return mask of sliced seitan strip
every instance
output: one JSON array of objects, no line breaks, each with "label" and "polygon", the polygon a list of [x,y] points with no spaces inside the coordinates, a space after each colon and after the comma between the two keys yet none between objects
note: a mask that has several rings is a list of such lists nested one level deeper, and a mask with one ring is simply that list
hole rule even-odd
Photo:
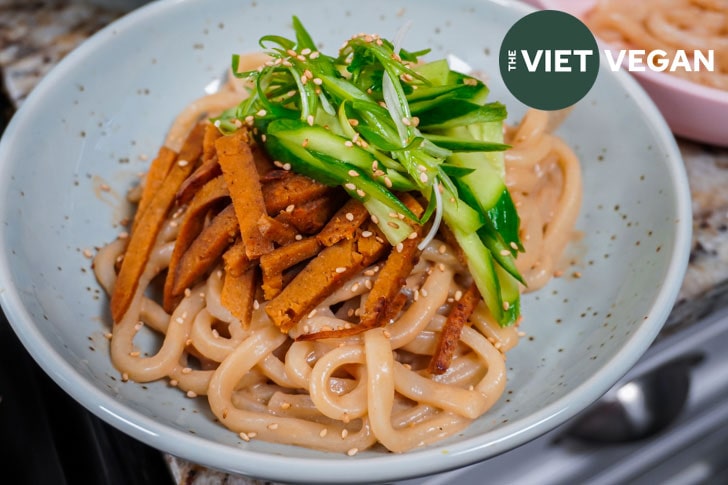
[{"label": "sliced seitan strip", "polygon": [[167,312],[171,312],[178,302],[182,292],[188,286],[183,286],[179,289],[178,281],[182,276],[178,267],[179,262],[190,246],[203,229],[208,213],[214,208],[230,198],[223,176],[219,176],[204,185],[196,192],[179,225],[179,229],[164,285],[163,306]]},{"label": "sliced seitan strip", "polygon": [[367,251],[366,255],[358,251],[358,237],[351,239],[345,239],[334,245],[324,249],[304,267],[288,285],[273,299],[266,306],[265,311],[282,332],[288,332],[300,319],[306,315],[351,277],[378,259],[384,252],[387,246],[381,243],[379,251]]},{"label": "sliced seitan strip", "polygon": [[114,321],[119,322],[127,311],[137,289],[139,282],[167,213],[173,205],[175,196],[179,187],[194,169],[201,155],[204,132],[204,124],[200,123],[193,128],[187,137],[176,159],[165,178],[154,193],[131,235],[110,300],[111,313]]},{"label": "sliced seitan strip", "polygon": [[331,246],[344,239],[351,239],[355,234],[357,230],[370,216],[368,211],[362,203],[355,199],[349,199],[334,215],[326,225],[316,237],[321,244],[327,247]]},{"label": "sliced seitan strip", "polygon": [[307,238],[276,249],[260,258],[260,265],[262,272],[262,287],[265,299],[270,300],[277,296],[283,288],[284,284],[283,272],[289,268],[297,264],[307,260],[317,255],[320,251],[321,247],[316,238]]},{"label": "sliced seitan strip", "polygon": [[[233,205],[229,205],[219,213],[218,213],[190,244],[175,266],[173,282],[170,291],[170,303],[174,306],[186,289],[192,287],[196,281],[205,275],[216,265],[218,260],[234,242],[239,233],[239,228]],[[236,276],[240,275],[243,271],[238,271]]]},{"label": "sliced seitan strip", "polygon": [[335,190],[335,189],[314,180],[306,176],[294,173],[284,170],[273,170],[262,176],[261,182],[263,183],[262,192],[269,214],[273,216],[291,206],[295,207],[299,205],[321,197]]},{"label": "sliced seitan strip", "polygon": [[432,357],[428,369],[431,374],[442,374],[446,372],[450,365],[455,351],[459,343],[463,327],[470,317],[481,298],[478,288],[473,282],[468,288],[459,300],[455,302],[442,329],[437,344],[436,350]]},{"label": "sliced seitan strip", "polygon": [[249,135],[246,129],[239,129],[235,133],[218,138],[215,143],[219,162],[230,193],[239,223],[241,235],[245,245],[246,254],[249,259],[253,260],[273,250],[273,242],[262,234],[258,225],[261,216],[267,216],[266,206],[263,196],[260,181],[249,143]]},{"label": "sliced seitan strip", "polygon": [[240,321],[244,328],[248,327],[250,323],[257,286],[257,269],[252,267],[245,272],[239,275],[234,275],[230,273],[226,273],[224,277],[221,293],[221,302],[223,306],[229,310],[232,315]]}]

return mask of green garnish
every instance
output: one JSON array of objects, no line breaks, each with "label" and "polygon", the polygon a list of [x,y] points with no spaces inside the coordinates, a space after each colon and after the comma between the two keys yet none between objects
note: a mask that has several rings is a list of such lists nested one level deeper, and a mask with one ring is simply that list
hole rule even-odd
[{"label": "green garnish", "polygon": [[[518,282],[524,283],[513,260],[523,248],[518,237],[519,217],[505,185],[503,126],[507,113],[502,103],[486,102],[488,88],[481,80],[451,70],[444,59],[420,64],[419,58],[430,51],[410,52],[377,35],[357,35],[348,40],[334,57],[321,52],[298,18],[292,17],[296,40],[274,35],[262,36],[260,43],[272,59],[261,69],[235,74],[252,82],[250,97],[215,120],[222,132],[232,132],[243,122],[252,127],[258,141],[275,161],[290,164],[293,170],[329,185],[343,187],[351,196],[363,202],[393,247],[412,232],[406,225],[389,225],[385,222],[393,211],[420,224],[433,218],[432,228],[422,242],[421,249],[435,237],[442,220],[449,227],[467,257],[469,269],[492,315],[502,325],[512,324],[520,317]],[[395,195],[395,191],[418,191],[429,201],[428,210],[418,219]],[[233,55],[232,70],[237,73],[240,58]]]}]

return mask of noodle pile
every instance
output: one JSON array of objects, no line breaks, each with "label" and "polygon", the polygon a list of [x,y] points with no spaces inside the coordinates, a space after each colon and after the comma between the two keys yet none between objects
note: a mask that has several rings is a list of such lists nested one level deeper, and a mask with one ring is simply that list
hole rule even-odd
[{"label": "noodle pile", "polygon": [[637,2],[624,0],[600,0],[597,5],[587,16],[586,23],[597,36],[618,48],[642,49],[647,51],[662,50],[667,52],[669,58],[674,58],[676,50],[685,50],[691,60],[693,51],[699,50],[706,54],[708,50],[714,50],[715,60],[715,70],[687,71],[683,70],[665,71],[697,83],[723,90],[728,90],[728,3],[724,0],[646,0]]},{"label": "noodle pile", "polygon": [[[517,326],[501,328],[480,299],[463,328],[446,372],[434,375],[427,370],[451,310],[464,298],[473,281],[451,241],[444,232],[421,251],[400,292],[405,298],[400,310],[386,326],[347,336],[314,340],[298,339],[302,334],[354,326],[385,263],[381,258],[355,274],[285,333],[271,323],[260,287],[254,288],[255,299],[248,321],[241,321],[222,301],[227,268],[220,259],[190,287],[171,312],[165,311],[157,288],[170,263],[187,207],[181,205],[167,213],[126,312],[113,325],[110,347],[113,364],[127,381],[147,382],[165,379],[191,398],[206,399],[216,419],[244,440],[257,439],[352,455],[378,444],[393,452],[403,452],[441,440],[461,431],[495,404],[506,386],[506,352],[517,344],[520,333]],[[506,142],[514,146],[506,155],[508,185],[522,219],[522,238],[526,251],[517,261],[532,290],[543,286],[554,275],[559,256],[571,237],[581,198],[579,163],[572,151],[549,130],[549,114],[530,110],[519,125],[507,128]],[[183,113],[171,129],[165,145],[178,152],[182,141],[196,121],[240,102],[241,90],[228,84],[220,93],[198,100]],[[120,264],[128,247],[128,240],[122,237],[101,248],[93,261],[96,276],[108,294],[113,294]],[[141,333],[159,336],[157,348],[140,349]]]}]

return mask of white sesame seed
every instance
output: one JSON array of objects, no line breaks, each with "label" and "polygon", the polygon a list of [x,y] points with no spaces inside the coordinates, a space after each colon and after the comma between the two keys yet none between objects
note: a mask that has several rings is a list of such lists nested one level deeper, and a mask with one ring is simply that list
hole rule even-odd
[{"label": "white sesame seed", "polygon": [[429,179],[428,178],[427,174],[423,172],[424,173],[421,173],[419,178],[422,183],[427,183]]},{"label": "white sesame seed", "polygon": [[239,434],[240,438],[247,442],[251,441],[250,440],[250,436],[247,433],[243,432],[240,432]]},{"label": "white sesame seed", "polygon": [[353,142],[349,140],[348,140],[344,142],[344,145],[347,147],[353,147]]},{"label": "white sesame seed", "polygon": [[297,241],[301,241],[303,238],[304,237],[300,234],[296,234],[294,237],[295,240]]},{"label": "white sesame seed", "polygon": [[133,351],[128,354],[132,357],[138,357],[140,355],[140,351]]},{"label": "white sesame seed", "polygon": [[93,258],[93,254],[91,250],[89,249],[84,249],[83,252],[83,256],[89,259]]},{"label": "white sesame seed", "polygon": [[361,189],[357,189],[356,192],[358,196],[364,198],[366,195],[366,193]]},{"label": "white sesame seed", "polygon": [[342,429],[341,434],[341,438],[344,439],[348,436],[349,433],[347,429]]},{"label": "white sesame seed", "polygon": [[399,254],[400,253],[403,251],[403,243],[401,242],[396,245],[396,250]]},{"label": "white sesame seed", "polygon": [[372,236],[374,234],[370,231],[363,231],[361,234],[362,237],[367,238]]},{"label": "white sesame seed", "polygon": [[270,430],[277,430],[279,426],[278,423],[272,423],[267,426],[267,428]]},{"label": "white sesame seed", "polygon": [[510,307],[510,303],[508,301],[504,301],[503,304],[503,309],[506,311],[508,311]]},{"label": "white sesame seed", "polygon": [[315,51],[311,53],[309,57],[311,58],[309,59],[315,59],[319,57],[320,53],[317,51]]},{"label": "white sesame seed", "polygon": [[343,186],[348,190],[356,190],[356,186],[352,183],[347,183]]},{"label": "white sesame seed", "polygon": [[291,204],[286,207],[285,212],[290,213],[292,213],[295,209],[295,205],[293,204]]},{"label": "white sesame seed", "polygon": [[257,310],[258,308],[259,310],[260,305],[257,299],[256,298],[253,302],[253,308]]},{"label": "white sesame seed", "polygon": [[129,380],[129,376],[128,373],[124,372],[123,374],[122,372],[121,378],[123,382],[127,382]]},{"label": "white sesame seed", "polygon": [[310,114],[307,117],[307,123],[311,126],[315,125],[314,124],[314,116]]},{"label": "white sesame seed", "polygon": [[460,301],[463,295],[462,291],[461,290],[457,290],[454,295],[455,302],[456,301]]},{"label": "white sesame seed", "polygon": [[355,292],[359,290],[360,284],[357,282],[352,285],[350,289],[351,292]]},{"label": "white sesame seed", "polygon": [[266,110],[262,109],[255,113],[258,115],[256,116],[262,117],[266,116],[267,112]]},{"label": "white sesame seed", "polygon": [[401,121],[406,126],[411,126],[411,122],[409,118],[405,117],[403,117]]},{"label": "white sesame seed", "polygon": [[186,394],[188,398],[196,398],[198,394],[191,390],[188,390]]},{"label": "white sesame seed", "polygon": [[384,182],[387,187],[390,188],[391,188],[393,184],[391,180],[391,179],[387,176],[384,177]]},{"label": "white sesame seed", "polygon": [[347,271],[347,268],[345,267],[337,267],[335,270],[336,273],[341,274]]},{"label": "white sesame seed", "polygon": [[282,168],[286,171],[290,171],[291,169],[291,164],[289,163],[285,163]]},{"label": "white sesame seed", "polygon": [[347,455],[349,456],[353,456],[357,454],[358,452],[358,448],[354,447],[347,451]]},{"label": "white sesame seed", "polygon": [[415,231],[413,231],[408,237],[408,239],[412,240],[417,238],[418,237],[418,233]]},{"label": "white sesame seed", "polygon": [[317,309],[314,309],[308,314],[308,318],[313,318],[317,312]]},{"label": "white sesame seed", "polygon": [[500,251],[500,254],[503,256],[507,256],[511,254],[509,250],[505,249],[504,249]]},{"label": "white sesame seed", "polygon": [[348,171],[348,175],[352,177],[358,177],[359,175],[359,173],[355,170],[352,169]]},{"label": "white sesame seed", "polygon": [[352,213],[348,212],[347,214],[346,212],[345,218],[350,222],[354,220],[354,215]]},{"label": "white sesame seed", "polygon": [[447,249],[446,245],[443,244],[439,246],[438,251],[440,254],[444,254],[445,253]]},{"label": "white sesame seed", "polygon": [[179,324],[184,324],[184,319],[182,317],[178,317],[174,320]]},{"label": "white sesame seed", "polygon": [[192,371],[193,370],[189,367],[184,367],[181,371],[182,374],[190,374]]},{"label": "white sesame seed", "polygon": [[319,436],[322,438],[323,438],[327,435],[328,431],[327,427],[320,430]]},{"label": "white sesame seed", "polygon": [[169,381],[169,385],[173,387],[177,387],[178,383],[179,382],[175,379],[170,379]]},{"label": "white sesame seed", "polygon": [[188,165],[189,163],[189,161],[182,159],[180,160],[178,160],[177,165],[181,167],[184,167]]}]

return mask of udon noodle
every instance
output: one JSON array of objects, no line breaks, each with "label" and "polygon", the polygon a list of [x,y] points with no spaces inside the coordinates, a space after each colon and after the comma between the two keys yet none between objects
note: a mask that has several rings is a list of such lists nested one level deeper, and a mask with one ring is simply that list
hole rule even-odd
[{"label": "udon noodle", "polygon": [[[110,344],[112,362],[126,381],[147,382],[165,379],[189,397],[206,400],[215,418],[246,441],[256,439],[352,454],[379,444],[393,452],[403,452],[437,441],[461,431],[499,401],[506,384],[506,352],[517,344],[521,333],[517,325],[503,328],[494,320],[481,300],[463,330],[452,363],[443,375],[431,375],[426,369],[450,308],[461,298],[471,280],[455,249],[442,238],[435,239],[421,253],[402,290],[408,301],[389,325],[354,336],[308,341],[295,339],[300,333],[349,326],[363,305],[381,266],[380,260],[352,277],[285,334],[272,324],[264,309],[267,304],[258,294],[249,322],[241,322],[222,304],[221,293],[226,271],[221,263],[187,292],[170,314],[164,310],[154,283],[168,268],[185,208],[168,214],[127,312],[113,326]],[[507,154],[507,182],[522,218],[522,238],[526,251],[517,261],[532,291],[546,284],[558,269],[559,257],[572,236],[581,196],[579,162],[567,145],[549,131],[549,113],[531,110],[517,126],[507,127],[506,142],[514,146]],[[231,83],[221,90],[190,105],[170,129],[166,144],[176,150],[194,122],[240,101],[241,90]],[[108,293],[113,293],[119,260],[124,257],[128,241],[122,237],[101,248],[93,261],[97,278]],[[161,342],[146,349],[141,342],[153,334]]]},{"label": "udon noodle", "polygon": [[706,54],[710,50],[714,50],[715,62],[714,71],[703,70],[697,71],[675,70],[670,73],[707,86],[728,91],[728,3],[724,0],[648,0],[636,2],[625,0],[600,0],[594,9],[590,11],[586,18],[586,23],[595,34],[608,43],[618,48],[641,49],[647,51],[664,50],[670,59],[674,58],[676,50],[684,50],[691,59],[694,50],[699,50]]}]

